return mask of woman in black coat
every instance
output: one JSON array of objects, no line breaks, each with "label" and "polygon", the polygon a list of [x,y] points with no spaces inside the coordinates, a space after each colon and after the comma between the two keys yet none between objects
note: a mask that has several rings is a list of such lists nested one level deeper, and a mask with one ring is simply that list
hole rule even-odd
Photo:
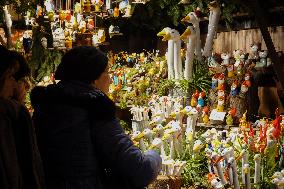
[{"label": "woman in black coat", "polygon": [[134,146],[130,138],[126,135],[115,117],[115,105],[107,96],[110,79],[108,72],[108,58],[94,47],[77,47],[66,53],[55,74],[55,78],[61,80],[59,83],[43,87],[38,87],[34,88],[31,94],[31,98],[34,109],[34,119],[37,130],[39,147],[43,160],[47,183],[49,189],[124,189],[143,188],[156,178],[160,170],[161,164],[161,159],[158,153],[152,150],[142,153],[138,148]]},{"label": "woman in black coat", "polygon": [[35,138],[35,134],[30,114],[25,107],[19,101],[25,94],[26,90],[17,90],[24,86],[23,82],[25,77],[29,75],[29,70],[24,58],[19,54],[15,52],[12,52],[0,46],[0,126],[0,189],[45,189],[42,165]]}]

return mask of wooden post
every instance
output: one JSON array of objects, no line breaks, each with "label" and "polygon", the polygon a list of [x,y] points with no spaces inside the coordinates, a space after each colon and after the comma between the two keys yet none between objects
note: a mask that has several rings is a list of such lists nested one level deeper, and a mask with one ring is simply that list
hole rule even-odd
[{"label": "wooden post", "polygon": [[274,70],[281,84],[282,89],[284,85],[284,78],[283,65],[281,65],[281,63],[276,51],[272,40],[270,34],[268,30],[268,22],[266,14],[267,15],[269,14],[266,7],[261,6],[261,5],[259,1],[255,0],[248,0],[248,6],[251,12],[253,13],[258,24],[260,29],[268,51],[269,52],[269,56],[274,64],[273,65]]}]

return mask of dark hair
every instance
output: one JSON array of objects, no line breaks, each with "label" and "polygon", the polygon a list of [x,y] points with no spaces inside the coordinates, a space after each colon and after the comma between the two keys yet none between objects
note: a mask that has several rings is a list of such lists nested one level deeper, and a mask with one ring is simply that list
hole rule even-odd
[{"label": "dark hair", "polygon": [[9,56],[10,56],[10,51],[4,47],[5,46],[0,45],[0,79],[6,71],[13,66],[10,63],[11,60]]},{"label": "dark hair", "polygon": [[11,57],[11,51],[10,51],[4,47],[5,46],[0,45],[0,90],[2,90],[3,85],[4,81],[4,77],[3,77],[7,71],[17,67],[17,62],[13,61]]},{"label": "dark hair", "polygon": [[108,63],[108,59],[106,55],[102,52],[94,47],[88,46],[84,46],[80,47],[77,47],[72,49],[65,54],[62,59],[60,64],[57,69],[55,73],[55,77],[57,80],[68,81],[72,80],[79,81],[90,84],[93,81],[99,78],[102,73],[106,70]]},{"label": "dark hair", "polygon": [[21,54],[15,51],[11,51],[11,55],[12,61],[16,61],[19,65],[19,69],[17,71],[14,75],[15,80],[17,81],[22,78],[25,77],[30,76],[31,72],[31,70],[24,56]]}]

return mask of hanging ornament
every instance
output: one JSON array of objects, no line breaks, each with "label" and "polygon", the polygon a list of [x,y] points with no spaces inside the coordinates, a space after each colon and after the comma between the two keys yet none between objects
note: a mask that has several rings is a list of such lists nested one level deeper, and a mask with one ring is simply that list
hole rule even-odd
[{"label": "hanging ornament", "polygon": [[70,22],[71,18],[72,14],[71,16],[71,11],[70,10],[66,10],[65,13],[65,18],[67,22]]},{"label": "hanging ornament", "polygon": [[50,22],[53,22],[54,20],[54,12],[53,11],[49,11],[48,14],[48,18]]},{"label": "hanging ornament", "polygon": [[94,20],[92,19],[88,19],[87,27],[89,31],[93,31],[94,29]]},{"label": "hanging ornament", "polygon": [[119,8],[117,7],[115,7],[113,13],[114,18],[115,17],[119,17]]},{"label": "hanging ornament", "polygon": [[77,13],[81,13],[82,11],[81,4],[77,2],[74,7],[74,12]]},{"label": "hanging ornament", "polygon": [[36,13],[37,17],[43,16],[42,15],[43,11],[41,6],[39,5],[37,5]]},{"label": "hanging ornament", "polygon": [[59,13],[59,20],[63,22],[65,20],[66,16],[65,11],[64,10],[60,10]]},{"label": "hanging ornament", "polygon": [[89,13],[91,10],[91,5],[89,0],[85,0],[84,5],[84,12]]}]

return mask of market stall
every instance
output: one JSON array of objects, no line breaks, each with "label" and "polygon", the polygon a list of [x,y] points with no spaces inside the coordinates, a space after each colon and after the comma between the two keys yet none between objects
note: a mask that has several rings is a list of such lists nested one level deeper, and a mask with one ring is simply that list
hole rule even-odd
[{"label": "market stall", "polygon": [[[230,31],[220,31],[225,24],[233,24],[235,19],[241,18],[254,8],[257,22],[261,19],[260,10],[265,4],[255,5],[256,1],[250,0],[249,7],[234,1],[196,1],[136,0],[107,1],[97,0],[45,0],[35,4],[27,1],[28,6],[24,7],[13,2],[3,4],[3,28],[0,32],[0,43],[25,55],[29,60],[35,85],[46,85],[57,82],[54,78],[54,73],[64,53],[76,46],[94,46],[105,50],[109,58],[112,83],[110,87],[109,97],[115,102],[119,110],[117,114],[123,126],[135,144],[143,151],[154,149],[158,151],[163,161],[160,176],[148,187],[152,189],[209,188],[219,189],[224,188],[283,188],[283,157],[284,118],[282,121],[283,108],[280,91],[283,84],[283,65],[281,65],[281,53],[276,54],[274,43],[278,52],[283,50],[283,26],[271,26],[268,33],[268,23],[259,24],[257,29]],[[119,52],[111,45],[115,38],[130,36],[131,31],[148,31],[156,46],[146,50],[142,47],[137,53],[129,49]],[[10,18],[14,7],[25,22],[23,29],[13,27],[14,20]],[[272,1],[266,2],[272,10],[281,15],[284,10],[274,8],[283,4]],[[5,4],[13,4],[12,8]],[[249,17],[250,22],[255,17]]]}]

